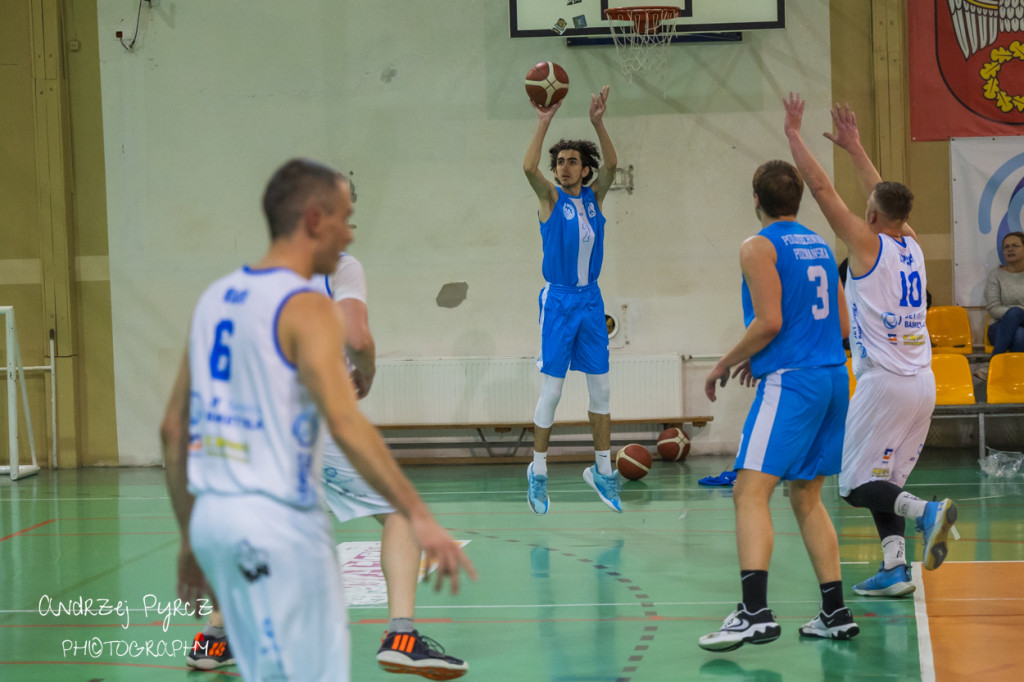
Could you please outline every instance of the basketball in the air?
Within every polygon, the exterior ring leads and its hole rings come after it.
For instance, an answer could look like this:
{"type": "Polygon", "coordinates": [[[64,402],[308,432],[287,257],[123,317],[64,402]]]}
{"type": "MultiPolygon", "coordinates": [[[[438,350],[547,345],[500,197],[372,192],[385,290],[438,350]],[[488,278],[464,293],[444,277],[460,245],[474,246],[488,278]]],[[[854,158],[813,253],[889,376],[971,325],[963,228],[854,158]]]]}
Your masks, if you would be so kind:
{"type": "Polygon", "coordinates": [[[525,87],[530,99],[538,105],[544,107],[550,106],[562,100],[568,92],[569,80],[565,70],[558,64],[551,62],[542,62],[537,64],[528,71],[525,82],[525,87]]]}
{"type": "Polygon", "coordinates": [[[624,478],[631,480],[638,480],[647,475],[652,465],[652,457],[646,448],[636,443],[625,445],[616,455],[616,465],[619,472],[624,478]]]}
{"type": "Polygon", "coordinates": [[[684,461],[690,449],[690,441],[686,433],[681,428],[673,427],[663,431],[658,438],[657,450],[662,459],[668,461],[684,461]]]}

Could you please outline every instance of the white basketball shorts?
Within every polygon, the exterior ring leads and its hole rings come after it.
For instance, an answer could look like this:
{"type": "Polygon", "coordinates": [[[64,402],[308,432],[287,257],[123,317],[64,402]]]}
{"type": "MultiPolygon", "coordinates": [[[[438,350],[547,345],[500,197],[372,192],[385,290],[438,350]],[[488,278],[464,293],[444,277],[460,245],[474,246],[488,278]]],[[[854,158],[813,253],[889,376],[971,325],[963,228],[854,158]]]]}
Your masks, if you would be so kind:
{"type": "Polygon", "coordinates": [[[328,440],[324,447],[323,472],[322,480],[324,484],[325,502],[340,522],[380,514],[389,514],[396,511],[388,501],[366,482],[350,463],[347,457],[332,440],[328,440]]]}
{"type": "Polygon", "coordinates": [[[245,681],[282,680],[308,680],[350,682],[349,633],[340,571],[326,515],[322,509],[300,510],[262,495],[227,495],[205,494],[196,497],[190,522],[190,537],[193,550],[222,610],[230,646],[245,681]]]}
{"type": "Polygon", "coordinates": [[[842,460],[842,470],[839,476],[840,494],[845,497],[854,489],[870,481],[879,480],[889,481],[902,488],[917,462],[928,432],[936,398],[935,379],[931,368],[920,369],[916,375],[903,376],[892,373],[880,367],[874,367],[864,372],[859,378],[848,410],[842,460]]]}

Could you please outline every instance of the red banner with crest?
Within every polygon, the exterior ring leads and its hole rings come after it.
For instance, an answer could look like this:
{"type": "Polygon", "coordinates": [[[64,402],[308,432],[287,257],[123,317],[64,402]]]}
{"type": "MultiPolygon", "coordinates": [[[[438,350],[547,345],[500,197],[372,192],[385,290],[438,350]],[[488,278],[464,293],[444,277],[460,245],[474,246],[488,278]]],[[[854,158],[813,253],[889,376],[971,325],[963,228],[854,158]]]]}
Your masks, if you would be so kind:
{"type": "Polygon", "coordinates": [[[912,0],[908,5],[911,135],[913,140],[938,140],[961,137],[1024,135],[1024,0],[912,0]]]}

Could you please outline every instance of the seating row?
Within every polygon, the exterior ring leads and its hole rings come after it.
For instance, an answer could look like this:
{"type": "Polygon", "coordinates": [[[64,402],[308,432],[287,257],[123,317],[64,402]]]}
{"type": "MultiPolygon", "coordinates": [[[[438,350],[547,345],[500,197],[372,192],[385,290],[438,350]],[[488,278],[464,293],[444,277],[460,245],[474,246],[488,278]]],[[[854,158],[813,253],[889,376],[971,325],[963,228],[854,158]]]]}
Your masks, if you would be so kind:
{"type": "MultiPolygon", "coordinates": [[[[945,354],[949,353],[967,355],[973,353],[973,344],[969,319],[966,309],[960,306],[932,306],[927,312],[927,326],[934,353],[945,354]]],[[[986,353],[991,353],[993,349],[988,337],[989,318],[986,314],[983,335],[983,346],[986,353]]]]}

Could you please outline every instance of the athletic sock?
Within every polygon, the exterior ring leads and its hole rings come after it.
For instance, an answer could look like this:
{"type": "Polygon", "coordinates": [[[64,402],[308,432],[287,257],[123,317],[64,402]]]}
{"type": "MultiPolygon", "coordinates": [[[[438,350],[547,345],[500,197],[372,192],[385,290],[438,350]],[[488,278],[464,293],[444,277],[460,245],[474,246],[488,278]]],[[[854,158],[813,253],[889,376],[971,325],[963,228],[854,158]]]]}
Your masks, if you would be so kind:
{"type": "Polygon", "coordinates": [[[535,475],[547,475],[547,469],[546,462],[547,452],[538,452],[534,449],[533,456],[533,471],[535,475]]]}
{"type": "Polygon", "coordinates": [[[414,618],[389,618],[388,631],[390,633],[410,633],[414,631],[414,618]]]}
{"type": "Polygon", "coordinates": [[[921,516],[925,513],[927,502],[907,492],[901,492],[896,499],[894,506],[894,512],[899,516],[911,518],[917,518],[921,516]]]}
{"type": "Polygon", "coordinates": [[[906,565],[905,544],[905,538],[901,536],[893,535],[885,537],[882,541],[883,557],[883,569],[888,570],[900,565],[906,565]]]}
{"type": "Polygon", "coordinates": [[[747,612],[753,614],[767,607],[767,586],[768,572],[764,570],[741,570],[741,579],[742,595],[744,607],[747,612]]]}
{"type": "Polygon", "coordinates": [[[826,614],[831,614],[844,606],[844,602],[842,590],[842,580],[825,583],[820,584],[821,598],[821,610],[826,614]]]}
{"type": "Polygon", "coordinates": [[[611,450],[595,451],[595,458],[597,469],[599,473],[606,476],[612,474],[610,451],[611,450]]]}
{"type": "Polygon", "coordinates": [[[215,626],[208,624],[203,628],[203,634],[205,637],[216,638],[224,638],[226,635],[226,631],[224,626],[215,626]]]}

